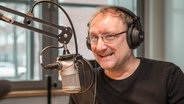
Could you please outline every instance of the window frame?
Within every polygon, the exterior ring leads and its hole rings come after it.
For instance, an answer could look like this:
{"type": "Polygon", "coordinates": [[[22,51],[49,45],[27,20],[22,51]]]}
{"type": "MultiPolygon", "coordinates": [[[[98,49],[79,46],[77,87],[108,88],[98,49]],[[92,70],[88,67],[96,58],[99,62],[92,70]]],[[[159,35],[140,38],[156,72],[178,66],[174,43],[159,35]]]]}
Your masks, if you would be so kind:
{"type": "MultiPolygon", "coordinates": [[[[39,69],[42,70],[42,76],[41,80],[36,81],[38,80],[30,81],[29,80],[23,81],[11,81],[12,85],[12,91],[30,90],[40,90],[47,89],[47,84],[48,77],[52,77],[52,79],[54,81],[58,81],[58,76],[57,71],[53,70],[45,70],[41,68],[39,69]],[[55,76],[53,77],[51,76],[55,76]]],[[[53,9],[53,7],[51,8],[47,8],[47,5],[43,5],[42,8],[42,18],[45,19],[49,19],[49,21],[51,21],[55,23],[57,23],[57,9],[56,10],[52,10],[52,12],[49,10],[47,9],[53,9]],[[49,14],[51,15],[48,15],[49,14]]],[[[29,72],[32,73],[34,72],[30,69],[32,69],[34,64],[34,58],[30,58],[33,57],[34,57],[32,53],[34,53],[34,32],[30,31],[29,39],[30,39],[27,47],[29,48],[30,52],[28,53],[28,57],[30,64],[28,68],[32,71],[29,72]]],[[[43,59],[45,63],[50,63],[55,61],[58,53],[57,50],[49,50],[47,51],[48,55],[43,55],[44,58],[43,59]]],[[[57,46],[57,42],[53,39],[46,37],[42,35],[41,38],[42,38],[41,45],[42,43],[41,49],[42,49],[47,46],[52,45],[57,46]]],[[[19,3],[28,5],[32,6],[31,5],[36,2],[33,0],[28,0],[30,1],[24,0],[3,0],[0,2],[9,3],[19,3]]],[[[55,31],[45,26],[43,26],[43,30],[48,30],[48,32],[56,33],[55,31]]],[[[58,88],[62,85],[58,83],[58,88]]],[[[29,76],[32,77],[32,75],[29,76]]],[[[40,33],[39,35],[41,35],[40,33]]]]}

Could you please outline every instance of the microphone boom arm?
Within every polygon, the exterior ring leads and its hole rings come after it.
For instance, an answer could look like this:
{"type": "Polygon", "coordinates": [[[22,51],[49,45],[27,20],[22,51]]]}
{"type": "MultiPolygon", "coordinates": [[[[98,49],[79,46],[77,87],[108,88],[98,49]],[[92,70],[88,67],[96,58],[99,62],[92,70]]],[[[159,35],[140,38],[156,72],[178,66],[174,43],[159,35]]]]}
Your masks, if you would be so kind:
{"type": "Polygon", "coordinates": [[[70,40],[72,36],[72,29],[69,27],[59,26],[53,23],[46,21],[40,19],[35,17],[31,16],[28,15],[14,10],[3,6],[1,5],[0,4],[0,9],[14,14],[27,18],[31,18],[30,19],[43,24],[48,26],[54,28],[58,29],[62,31],[62,33],[58,35],[56,35],[50,32],[44,31],[40,29],[33,27],[30,26],[26,24],[18,22],[14,20],[9,18],[10,17],[6,17],[7,19],[7,20],[3,18],[4,14],[0,12],[0,20],[1,20],[8,23],[19,26],[20,27],[28,29],[33,31],[36,32],[40,33],[47,36],[48,37],[50,37],[56,39],[61,43],[63,44],[67,44],[70,40]]]}
{"type": "Polygon", "coordinates": [[[60,30],[64,29],[64,26],[59,26],[53,23],[46,21],[43,20],[29,15],[19,12],[9,8],[5,7],[1,5],[0,4],[0,9],[14,14],[24,17],[27,17],[33,20],[44,24],[51,27],[55,27],[56,29],[60,29],[60,30]]]}
{"type": "Polygon", "coordinates": [[[39,33],[44,34],[49,37],[56,39],[57,39],[57,36],[55,34],[48,32],[44,31],[40,29],[35,28],[21,23],[16,21],[12,20],[12,22],[8,22],[4,20],[1,18],[0,17],[0,21],[1,19],[2,21],[16,25],[20,27],[28,29],[39,33]]]}

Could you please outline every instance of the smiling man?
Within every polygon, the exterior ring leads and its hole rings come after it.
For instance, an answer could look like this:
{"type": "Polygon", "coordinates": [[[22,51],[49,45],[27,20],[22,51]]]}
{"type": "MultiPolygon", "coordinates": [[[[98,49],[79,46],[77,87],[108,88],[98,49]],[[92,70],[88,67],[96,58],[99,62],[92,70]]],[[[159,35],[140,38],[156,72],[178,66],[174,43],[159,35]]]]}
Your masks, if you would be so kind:
{"type": "Polygon", "coordinates": [[[184,75],[180,68],[173,63],[154,60],[143,58],[139,58],[135,57],[133,53],[133,49],[137,48],[143,41],[144,35],[141,24],[137,16],[127,9],[122,7],[109,6],[107,7],[103,7],[98,11],[93,16],[89,23],[89,33],[87,39],[88,48],[92,51],[95,58],[101,67],[97,71],[97,78],[95,83],[93,87],[87,91],[82,93],[76,94],[71,94],[70,97],[69,104],[184,104],[184,75]]]}
{"type": "Polygon", "coordinates": [[[111,14],[111,12],[103,13],[98,14],[91,22],[89,27],[90,27],[89,33],[90,33],[91,44],[91,48],[96,60],[101,66],[104,69],[106,69],[105,72],[110,78],[115,79],[120,79],[125,78],[132,74],[140,63],[140,59],[135,58],[133,54],[133,52],[129,47],[127,43],[126,37],[127,31],[127,25],[124,20],[123,22],[122,19],[121,14],[113,13],[113,10],[111,14]]]}

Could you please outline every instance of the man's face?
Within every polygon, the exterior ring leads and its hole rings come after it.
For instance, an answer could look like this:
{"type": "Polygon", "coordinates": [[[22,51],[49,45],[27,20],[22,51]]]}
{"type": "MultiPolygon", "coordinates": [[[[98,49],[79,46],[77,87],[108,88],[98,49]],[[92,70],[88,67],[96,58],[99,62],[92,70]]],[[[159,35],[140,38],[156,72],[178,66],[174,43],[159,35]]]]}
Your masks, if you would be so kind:
{"type": "Polygon", "coordinates": [[[108,34],[116,34],[127,30],[127,28],[126,24],[123,24],[121,19],[120,17],[116,17],[109,13],[107,14],[98,14],[93,20],[90,25],[90,31],[89,29],[90,36],[98,36],[98,41],[95,43],[92,42],[91,44],[91,48],[93,53],[96,60],[101,66],[103,68],[110,71],[117,70],[121,69],[123,66],[123,64],[126,60],[131,54],[131,50],[128,46],[126,39],[126,33],[124,33],[116,37],[113,41],[109,42],[104,42],[101,36],[108,34]]]}

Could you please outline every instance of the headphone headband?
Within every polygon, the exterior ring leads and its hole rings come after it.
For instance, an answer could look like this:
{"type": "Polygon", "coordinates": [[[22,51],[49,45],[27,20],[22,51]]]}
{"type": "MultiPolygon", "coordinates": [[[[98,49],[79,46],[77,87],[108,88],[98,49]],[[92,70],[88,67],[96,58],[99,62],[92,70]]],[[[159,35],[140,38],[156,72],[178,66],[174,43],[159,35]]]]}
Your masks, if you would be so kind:
{"type": "MultiPolygon", "coordinates": [[[[127,42],[130,48],[133,49],[137,48],[143,41],[144,39],[144,34],[140,20],[140,18],[133,13],[133,12],[126,8],[118,6],[108,6],[103,9],[110,8],[115,8],[120,11],[130,16],[133,20],[134,21],[130,24],[128,24],[127,36],[126,40],[127,38],[127,42]]],[[[88,49],[92,50],[91,49],[91,44],[86,41],[86,42],[88,49]]],[[[88,36],[89,38],[89,34],[88,32],[88,36]]],[[[89,28],[89,23],[88,26],[89,28]]],[[[88,31],[89,33],[89,30],[88,31]]]]}

